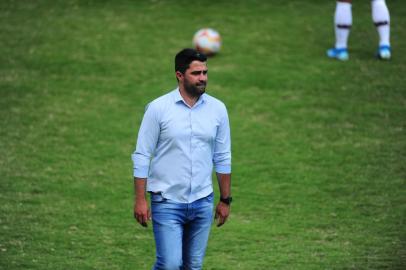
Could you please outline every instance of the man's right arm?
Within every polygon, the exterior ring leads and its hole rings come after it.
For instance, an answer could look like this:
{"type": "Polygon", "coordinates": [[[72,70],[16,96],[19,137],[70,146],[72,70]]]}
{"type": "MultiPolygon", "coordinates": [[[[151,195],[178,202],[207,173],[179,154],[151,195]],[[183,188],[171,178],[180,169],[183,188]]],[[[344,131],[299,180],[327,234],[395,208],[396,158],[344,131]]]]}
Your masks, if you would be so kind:
{"type": "Polygon", "coordinates": [[[135,194],[134,201],[134,216],[136,219],[142,226],[147,227],[147,223],[151,218],[151,216],[146,197],[146,178],[140,178],[134,177],[134,190],[135,194]]]}
{"type": "Polygon", "coordinates": [[[135,193],[134,200],[134,216],[141,225],[145,227],[147,226],[147,222],[151,216],[146,197],[146,185],[150,164],[150,160],[156,147],[159,136],[160,129],[157,117],[156,112],[153,108],[149,107],[145,113],[139,130],[136,149],[132,156],[134,167],[134,189],[135,193]]]}

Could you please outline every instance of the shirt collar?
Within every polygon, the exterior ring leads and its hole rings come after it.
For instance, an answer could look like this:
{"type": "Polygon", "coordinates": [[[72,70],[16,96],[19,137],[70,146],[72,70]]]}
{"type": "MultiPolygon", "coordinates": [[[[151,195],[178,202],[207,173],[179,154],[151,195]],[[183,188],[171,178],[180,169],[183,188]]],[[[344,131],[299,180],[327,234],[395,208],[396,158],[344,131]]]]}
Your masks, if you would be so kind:
{"type": "Polygon", "coordinates": [[[183,101],[183,99],[180,93],[180,92],[179,88],[176,88],[173,92],[173,98],[175,103],[182,101],[183,101]]]}
{"type": "MultiPolygon", "coordinates": [[[[182,102],[186,104],[182,97],[180,93],[179,87],[177,87],[173,92],[173,98],[175,103],[182,102]]],[[[206,95],[204,92],[204,94],[200,96],[198,100],[194,106],[194,107],[201,104],[202,103],[206,102],[206,95]]]]}

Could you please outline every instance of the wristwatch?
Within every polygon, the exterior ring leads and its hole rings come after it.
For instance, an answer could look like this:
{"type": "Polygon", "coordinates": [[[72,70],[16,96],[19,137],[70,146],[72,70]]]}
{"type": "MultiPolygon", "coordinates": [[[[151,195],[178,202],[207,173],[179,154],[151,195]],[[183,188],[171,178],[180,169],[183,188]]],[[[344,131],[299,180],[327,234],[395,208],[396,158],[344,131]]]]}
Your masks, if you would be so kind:
{"type": "Polygon", "coordinates": [[[222,198],[224,197],[220,197],[220,201],[228,205],[230,205],[232,201],[232,197],[228,196],[230,197],[222,198]]]}

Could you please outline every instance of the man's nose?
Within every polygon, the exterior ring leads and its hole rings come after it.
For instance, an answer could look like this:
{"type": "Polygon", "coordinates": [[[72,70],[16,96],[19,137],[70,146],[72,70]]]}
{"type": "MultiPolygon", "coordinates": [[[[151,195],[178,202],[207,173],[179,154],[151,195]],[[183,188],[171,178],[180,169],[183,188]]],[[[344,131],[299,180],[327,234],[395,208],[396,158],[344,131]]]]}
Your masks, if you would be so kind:
{"type": "Polygon", "coordinates": [[[199,79],[201,81],[206,81],[207,79],[207,74],[201,73],[200,72],[199,79]]]}

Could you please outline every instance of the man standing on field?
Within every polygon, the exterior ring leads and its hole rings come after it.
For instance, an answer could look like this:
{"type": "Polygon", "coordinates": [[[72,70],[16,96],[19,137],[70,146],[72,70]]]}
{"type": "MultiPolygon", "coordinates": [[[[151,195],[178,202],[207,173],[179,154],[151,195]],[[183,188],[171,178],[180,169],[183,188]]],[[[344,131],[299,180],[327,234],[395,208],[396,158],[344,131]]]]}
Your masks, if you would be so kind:
{"type": "Polygon", "coordinates": [[[175,56],[175,71],[178,85],[176,89],[156,99],[148,104],[139,131],[136,149],[132,156],[134,167],[134,181],[135,191],[134,216],[141,225],[146,226],[151,217],[146,198],[146,191],[150,192],[152,220],[156,247],[156,261],[153,269],[185,269],[190,270],[201,269],[211,226],[213,211],[213,191],[211,175],[214,166],[217,175],[221,196],[215,212],[218,226],[224,225],[230,213],[231,163],[230,131],[227,111],[225,105],[217,99],[205,93],[208,75],[207,60],[206,56],[192,49],[183,49],[175,56]]]}

